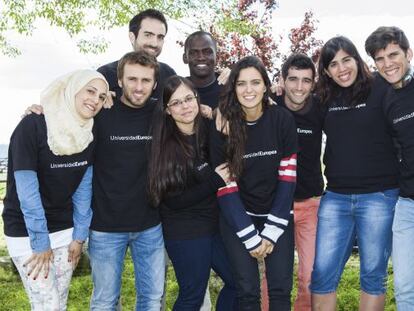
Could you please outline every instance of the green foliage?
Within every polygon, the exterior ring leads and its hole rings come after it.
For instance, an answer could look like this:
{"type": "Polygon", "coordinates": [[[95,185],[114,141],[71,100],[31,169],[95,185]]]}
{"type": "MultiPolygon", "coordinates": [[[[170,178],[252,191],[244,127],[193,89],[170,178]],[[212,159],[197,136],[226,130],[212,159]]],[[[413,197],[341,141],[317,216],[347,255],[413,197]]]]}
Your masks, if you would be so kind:
{"type": "Polygon", "coordinates": [[[5,195],[6,187],[5,188],[6,184],[4,183],[0,183],[0,200],[3,200],[5,195]]]}
{"type": "MultiPolygon", "coordinates": [[[[181,19],[185,17],[190,17],[205,16],[206,11],[221,15],[221,6],[228,2],[236,3],[236,0],[226,0],[220,1],[208,0],[202,1],[180,0],[101,0],[94,1],[86,0],[0,0],[0,53],[9,56],[16,56],[21,52],[7,40],[7,34],[14,32],[27,36],[31,36],[35,29],[37,20],[46,20],[50,25],[62,28],[71,36],[85,34],[90,27],[96,27],[102,30],[107,30],[114,27],[126,25],[133,16],[144,9],[155,8],[163,12],[172,19],[181,19]]],[[[78,45],[81,51],[85,53],[102,53],[107,47],[108,43],[86,43],[85,39],[81,39],[78,45]]]]}

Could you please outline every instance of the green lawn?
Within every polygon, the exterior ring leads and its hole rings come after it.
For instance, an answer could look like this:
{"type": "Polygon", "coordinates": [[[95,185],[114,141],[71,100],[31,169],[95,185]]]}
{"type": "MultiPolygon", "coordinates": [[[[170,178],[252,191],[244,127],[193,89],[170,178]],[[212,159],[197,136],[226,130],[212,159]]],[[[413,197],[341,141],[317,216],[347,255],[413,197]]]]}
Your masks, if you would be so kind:
{"type": "MultiPolygon", "coordinates": [[[[9,268],[0,267],[0,310],[5,311],[18,311],[29,310],[29,304],[21,282],[20,277],[9,268]]],[[[359,288],[359,263],[357,254],[352,256],[347,265],[338,290],[338,310],[349,311],[353,311],[358,310],[359,288]]],[[[85,268],[76,270],[76,274],[72,279],[69,297],[68,306],[68,311],[75,311],[88,310],[92,284],[90,275],[87,265],[85,268]]],[[[121,301],[124,311],[133,310],[135,302],[135,296],[133,266],[129,254],[124,267],[121,301]]],[[[178,288],[171,265],[168,270],[167,285],[167,310],[171,310],[177,294],[178,288]]],[[[395,300],[393,296],[392,269],[391,265],[389,269],[388,288],[388,292],[386,306],[386,311],[396,311],[395,300]]],[[[221,281],[213,274],[210,281],[210,290],[213,306],[218,292],[221,286],[221,281]]],[[[1,217],[0,219],[0,256],[7,255],[3,237],[3,227],[1,217]]],[[[0,199],[4,194],[4,190],[0,182],[0,199]]],[[[293,291],[292,300],[296,294],[296,286],[293,291]]]]}
{"type": "MultiPolygon", "coordinates": [[[[9,269],[0,268],[0,310],[5,311],[29,310],[29,305],[19,277],[9,269]]],[[[358,259],[356,255],[353,255],[346,268],[338,292],[338,310],[351,311],[358,310],[359,282],[358,259]]],[[[83,310],[88,310],[90,294],[92,289],[91,276],[87,273],[82,275],[77,275],[73,277],[71,285],[68,306],[68,310],[76,311],[83,310]]],[[[125,263],[123,276],[122,295],[121,295],[123,310],[133,310],[135,301],[134,279],[133,266],[129,256],[125,263]]],[[[169,267],[168,271],[167,286],[167,310],[171,310],[177,294],[178,288],[172,267],[169,267]]],[[[210,291],[213,302],[213,305],[222,282],[213,274],[210,283],[210,291]]],[[[392,293],[392,276],[388,281],[389,289],[388,293],[386,311],[396,310],[395,303],[392,293]]],[[[1,256],[6,253],[3,248],[0,252],[1,256]]],[[[294,296],[297,290],[294,290],[294,296]]]]}

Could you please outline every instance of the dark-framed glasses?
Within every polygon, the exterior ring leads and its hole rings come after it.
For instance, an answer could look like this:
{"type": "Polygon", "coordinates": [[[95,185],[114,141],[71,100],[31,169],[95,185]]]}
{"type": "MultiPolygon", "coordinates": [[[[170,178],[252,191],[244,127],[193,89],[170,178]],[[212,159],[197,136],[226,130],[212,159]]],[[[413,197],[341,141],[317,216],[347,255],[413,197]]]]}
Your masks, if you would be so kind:
{"type": "Polygon", "coordinates": [[[183,99],[175,99],[171,101],[167,104],[167,107],[172,108],[176,108],[181,107],[183,103],[190,104],[191,104],[195,102],[197,97],[195,94],[191,94],[193,95],[188,95],[183,99]]]}

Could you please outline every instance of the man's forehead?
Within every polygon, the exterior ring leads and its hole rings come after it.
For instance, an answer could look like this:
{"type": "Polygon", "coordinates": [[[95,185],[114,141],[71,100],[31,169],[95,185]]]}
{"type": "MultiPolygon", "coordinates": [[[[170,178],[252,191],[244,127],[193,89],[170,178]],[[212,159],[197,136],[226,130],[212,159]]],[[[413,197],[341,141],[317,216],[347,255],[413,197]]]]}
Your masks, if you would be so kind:
{"type": "Polygon", "coordinates": [[[133,64],[127,63],[124,68],[125,76],[133,76],[139,78],[145,78],[149,77],[153,78],[154,77],[155,69],[151,67],[147,66],[144,66],[140,64],[133,64]]]}
{"type": "Polygon", "coordinates": [[[398,43],[391,42],[386,45],[385,48],[381,49],[378,49],[375,54],[377,55],[380,54],[387,54],[392,53],[398,51],[403,51],[403,50],[399,45],[398,43]]]}
{"type": "Polygon", "coordinates": [[[202,49],[209,48],[214,49],[214,43],[210,36],[206,35],[199,35],[192,38],[191,39],[188,45],[188,49],[191,50],[202,49]]]}
{"type": "Polygon", "coordinates": [[[304,69],[300,68],[298,68],[293,66],[289,68],[288,71],[287,77],[296,76],[309,76],[311,79],[313,75],[313,74],[312,70],[309,68],[304,69]]]}
{"type": "Polygon", "coordinates": [[[160,34],[165,35],[166,33],[166,29],[164,23],[157,19],[156,19],[148,17],[142,20],[141,23],[139,31],[148,32],[154,33],[158,35],[160,34]]]}

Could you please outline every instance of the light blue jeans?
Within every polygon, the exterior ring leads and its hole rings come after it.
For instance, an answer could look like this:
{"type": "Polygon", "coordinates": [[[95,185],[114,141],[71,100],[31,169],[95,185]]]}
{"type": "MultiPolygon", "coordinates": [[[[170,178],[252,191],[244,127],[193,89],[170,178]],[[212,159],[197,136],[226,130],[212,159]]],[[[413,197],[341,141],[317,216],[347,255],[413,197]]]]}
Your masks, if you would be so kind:
{"type": "Polygon", "coordinates": [[[398,311],[410,311],[414,310],[414,270],[413,266],[414,260],[414,200],[407,198],[399,197],[398,201],[396,205],[393,226],[393,251],[392,258],[394,275],[395,295],[398,311]]]}
{"type": "Polygon", "coordinates": [[[136,310],[143,311],[159,311],[161,307],[161,300],[164,288],[165,266],[165,259],[164,246],[161,225],[158,225],[140,232],[108,232],[90,231],[89,242],[89,253],[92,271],[93,284],[94,286],[91,302],[91,310],[108,311],[112,311],[116,309],[120,295],[121,282],[124,260],[127,249],[129,246],[134,266],[136,294],[136,310]]]}
{"type": "Polygon", "coordinates": [[[315,260],[313,269],[310,289],[313,294],[327,294],[336,291],[340,279],[346,262],[349,258],[356,236],[358,241],[360,261],[360,284],[363,291],[371,295],[380,295],[386,292],[387,266],[392,247],[392,225],[395,205],[398,197],[398,188],[384,191],[364,194],[341,194],[329,191],[322,197],[318,214],[318,219],[315,260]]]}

